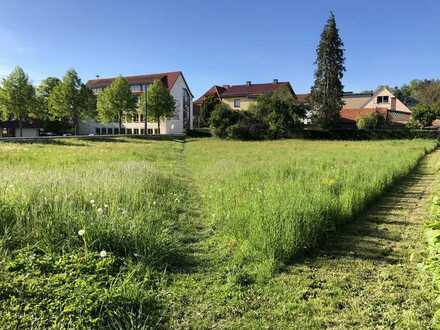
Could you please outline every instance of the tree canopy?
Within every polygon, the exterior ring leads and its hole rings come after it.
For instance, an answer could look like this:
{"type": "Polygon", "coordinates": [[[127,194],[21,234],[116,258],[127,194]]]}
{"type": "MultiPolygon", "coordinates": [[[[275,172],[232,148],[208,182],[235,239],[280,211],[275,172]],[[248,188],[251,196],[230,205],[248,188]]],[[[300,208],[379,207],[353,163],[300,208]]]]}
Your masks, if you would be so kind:
{"type": "Polygon", "coordinates": [[[413,107],[412,110],[411,122],[409,124],[410,127],[417,128],[423,128],[432,125],[432,123],[437,117],[439,113],[439,108],[437,104],[433,105],[425,104],[420,103],[413,107]]]}
{"type": "Polygon", "coordinates": [[[13,71],[7,78],[3,79],[0,89],[0,116],[6,120],[14,120],[18,121],[19,125],[20,136],[23,136],[23,122],[30,117],[37,115],[38,111],[37,110],[35,95],[35,90],[30,82],[28,77],[21,67],[16,67],[13,71]]]}
{"type": "Polygon", "coordinates": [[[220,100],[216,97],[212,95],[209,95],[204,99],[200,109],[200,124],[203,126],[209,126],[211,115],[214,110],[216,106],[216,105],[220,103],[220,100]]]}
{"type": "MultiPolygon", "coordinates": [[[[163,119],[168,118],[174,115],[176,110],[176,102],[174,98],[170,93],[167,87],[159,80],[157,80],[147,88],[147,114],[153,118],[157,119],[158,128],[158,132],[160,135],[160,120],[163,119]]],[[[140,105],[141,109],[145,104],[145,97],[146,96],[142,95],[140,105]]]]}
{"type": "Polygon", "coordinates": [[[298,103],[295,97],[287,87],[283,87],[270,94],[261,96],[257,98],[257,102],[250,107],[249,111],[253,112],[256,118],[267,125],[269,134],[272,137],[278,137],[287,136],[296,129],[301,128],[303,124],[303,119],[305,118],[306,110],[304,105],[298,103]]]}
{"type": "Polygon", "coordinates": [[[132,93],[128,81],[122,77],[118,77],[113,81],[111,85],[103,90],[98,97],[97,106],[98,120],[105,122],[118,122],[120,130],[122,125],[122,118],[124,114],[132,113],[136,111],[137,103],[136,97],[132,93]]]}
{"type": "Polygon", "coordinates": [[[319,45],[316,52],[317,53],[315,77],[314,85],[311,90],[311,96],[313,116],[314,123],[323,128],[330,128],[335,126],[339,119],[339,113],[343,105],[343,86],[341,81],[345,70],[344,61],[345,61],[344,54],[343,43],[339,35],[335,17],[332,12],[322,32],[319,45]]]}
{"type": "Polygon", "coordinates": [[[84,84],[82,82],[75,70],[69,70],[63,78],[62,82],[53,88],[52,92],[48,99],[49,113],[52,120],[62,121],[67,120],[72,123],[75,130],[75,134],[78,134],[80,120],[83,119],[93,117],[96,115],[96,98],[90,89],[84,84]]]}

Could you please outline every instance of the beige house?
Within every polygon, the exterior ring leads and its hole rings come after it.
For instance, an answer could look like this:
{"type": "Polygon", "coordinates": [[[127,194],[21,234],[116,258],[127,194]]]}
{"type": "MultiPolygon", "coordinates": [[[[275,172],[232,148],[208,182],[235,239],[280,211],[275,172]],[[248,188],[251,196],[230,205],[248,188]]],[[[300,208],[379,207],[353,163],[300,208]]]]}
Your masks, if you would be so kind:
{"type": "MultiPolygon", "coordinates": [[[[373,92],[360,93],[346,92],[343,97],[344,105],[340,113],[341,121],[343,126],[350,127],[356,126],[356,121],[361,118],[373,113],[377,113],[383,116],[391,126],[402,126],[408,123],[411,117],[411,110],[402,102],[386,87],[382,87],[373,92]]],[[[308,94],[297,95],[299,101],[307,102],[308,94]]]]}
{"type": "Polygon", "coordinates": [[[284,87],[291,91],[294,96],[295,94],[289,82],[280,82],[275,78],[272,83],[265,83],[255,84],[250,81],[243,85],[227,85],[219,86],[215,85],[206,92],[198,99],[193,104],[199,109],[206,97],[211,96],[216,97],[224,103],[229,105],[232,109],[239,110],[247,110],[251,104],[255,102],[258,96],[272,93],[278,89],[284,87]]]}
{"type": "MultiPolygon", "coordinates": [[[[182,134],[185,130],[193,128],[193,96],[185,79],[181,71],[124,77],[128,80],[132,93],[139,98],[148,88],[148,86],[157,80],[161,80],[175,99],[176,103],[176,107],[174,116],[160,121],[160,134],[182,134]]],[[[141,135],[145,135],[145,115],[142,110],[132,115],[124,116],[121,131],[117,122],[109,123],[101,123],[94,120],[83,121],[80,125],[80,134],[85,135],[93,134],[98,135],[116,135],[120,134],[141,135]]],[[[88,81],[87,84],[92,90],[97,95],[104,89],[112,83],[115,78],[101,78],[88,81]]],[[[147,134],[158,134],[158,125],[156,121],[149,118],[147,112],[147,134]]]]}

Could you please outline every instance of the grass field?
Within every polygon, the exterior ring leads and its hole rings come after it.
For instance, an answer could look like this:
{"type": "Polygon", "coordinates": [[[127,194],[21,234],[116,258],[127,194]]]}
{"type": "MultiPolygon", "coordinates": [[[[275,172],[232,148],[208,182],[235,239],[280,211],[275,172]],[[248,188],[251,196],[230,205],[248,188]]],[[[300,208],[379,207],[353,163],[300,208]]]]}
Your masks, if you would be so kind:
{"type": "MultiPolygon", "coordinates": [[[[300,254],[332,234],[339,225],[352,219],[398,178],[407,175],[425,153],[435,147],[434,141],[422,140],[405,141],[341,142],[291,140],[271,142],[237,142],[208,139],[181,141],[149,141],[126,139],[107,141],[91,141],[68,139],[46,144],[0,143],[0,328],[147,328],[154,327],[207,328],[220,323],[223,316],[248,299],[258,299],[258,290],[267,290],[266,283],[300,254]],[[204,303],[194,303],[198,296],[203,297],[204,303]],[[201,318],[205,311],[209,317],[201,318]]],[[[259,326],[249,322],[250,329],[259,326]]]]}

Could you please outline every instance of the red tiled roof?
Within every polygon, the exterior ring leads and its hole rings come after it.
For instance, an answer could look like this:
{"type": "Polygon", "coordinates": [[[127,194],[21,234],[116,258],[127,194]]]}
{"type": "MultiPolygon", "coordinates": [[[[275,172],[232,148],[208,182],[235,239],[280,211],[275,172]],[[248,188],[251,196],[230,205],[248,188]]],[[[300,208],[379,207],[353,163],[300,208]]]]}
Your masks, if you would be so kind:
{"type": "Polygon", "coordinates": [[[278,83],[271,83],[243,85],[232,85],[226,88],[224,92],[220,95],[223,97],[248,96],[257,96],[265,94],[271,93],[284,86],[292,89],[289,82],[280,82],[278,83]]]}
{"type": "Polygon", "coordinates": [[[220,97],[221,93],[223,93],[225,89],[226,88],[222,87],[214,85],[213,87],[212,87],[194,102],[196,104],[202,104],[205,98],[209,96],[216,96],[220,97]]]}
{"type": "MultiPolygon", "coordinates": [[[[134,84],[151,83],[157,80],[161,80],[170,91],[176,82],[179,76],[182,75],[182,77],[185,81],[185,79],[181,71],[177,71],[175,72],[170,72],[154,74],[139,75],[133,76],[125,76],[129,84],[134,84]]],[[[91,80],[88,81],[87,84],[90,88],[100,88],[104,87],[109,86],[116,77],[110,78],[103,78],[91,80]]]]}
{"type": "Polygon", "coordinates": [[[256,97],[264,94],[268,94],[273,92],[282,87],[287,87],[294,93],[292,88],[289,82],[280,82],[276,83],[272,83],[236,85],[225,85],[222,87],[216,85],[211,88],[198,99],[194,103],[202,103],[205,98],[210,95],[217,95],[222,98],[233,97],[256,97]]]}
{"type": "Polygon", "coordinates": [[[296,94],[297,100],[300,103],[304,103],[308,100],[306,99],[311,95],[309,94],[296,94]]]}
{"type": "Polygon", "coordinates": [[[360,109],[342,109],[340,112],[340,117],[341,121],[346,122],[355,122],[359,119],[363,117],[367,116],[373,113],[377,113],[385,117],[386,117],[388,110],[389,109],[383,108],[362,108],[360,109]]]}

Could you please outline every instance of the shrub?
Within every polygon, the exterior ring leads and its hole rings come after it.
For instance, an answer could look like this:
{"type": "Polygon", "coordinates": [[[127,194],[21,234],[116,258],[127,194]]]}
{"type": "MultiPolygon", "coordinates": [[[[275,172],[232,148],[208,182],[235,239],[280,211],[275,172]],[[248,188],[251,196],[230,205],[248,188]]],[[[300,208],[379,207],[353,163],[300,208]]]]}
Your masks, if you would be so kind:
{"type": "Polygon", "coordinates": [[[271,138],[277,138],[286,137],[296,130],[302,128],[306,112],[305,106],[298,103],[288,88],[281,88],[269,95],[263,95],[258,98],[256,103],[249,109],[261,123],[264,123],[267,127],[266,137],[271,138]]]}
{"type": "Polygon", "coordinates": [[[213,129],[214,134],[220,138],[224,138],[228,137],[228,127],[237,124],[239,119],[239,114],[226,104],[221,103],[216,106],[211,116],[210,125],[213,129]]]}
{"type": "Polygon", "coordinates": [[[221,102],[218,98],[211,95],[209,96],[208,96],[204,99],[200,109],[200,126],[205,127],[209,126],[211,116],[216,106],[221,102]]]}
{"type": "Polygon", "coordinates": [[[370,114],[357,120],[357,128],[360,129],[373,129],[384,128],[386,125],[386,121],[384,117],[380,114],[375,112],[375,113],[370,114]]]}
{"type": "Polygon", "coordinates": [[[218,104],[211,117],[211,126],[214,130],[214,134],[222,138],[227,138],[249,140],[270,139],[287,137],[303,126],[302,120],[305,118],[305,106],[298,104],[290,91],[284,88],[282,88],[269,95],[263,95],[258,98],[256,103],[252,105],[248,111],[241,111],[237,112],[233,110],[228,106],[224,104],[218,104]]]}
{"type": "Polygon", "coordinates": [[[421,128],[425,127],[430,126],[435,119],[436,119],[439,111],[437,106],[433,105],[423,104],[419,104],[412,108],[412,113],[410,125],[413,128],[421,128]]]}

